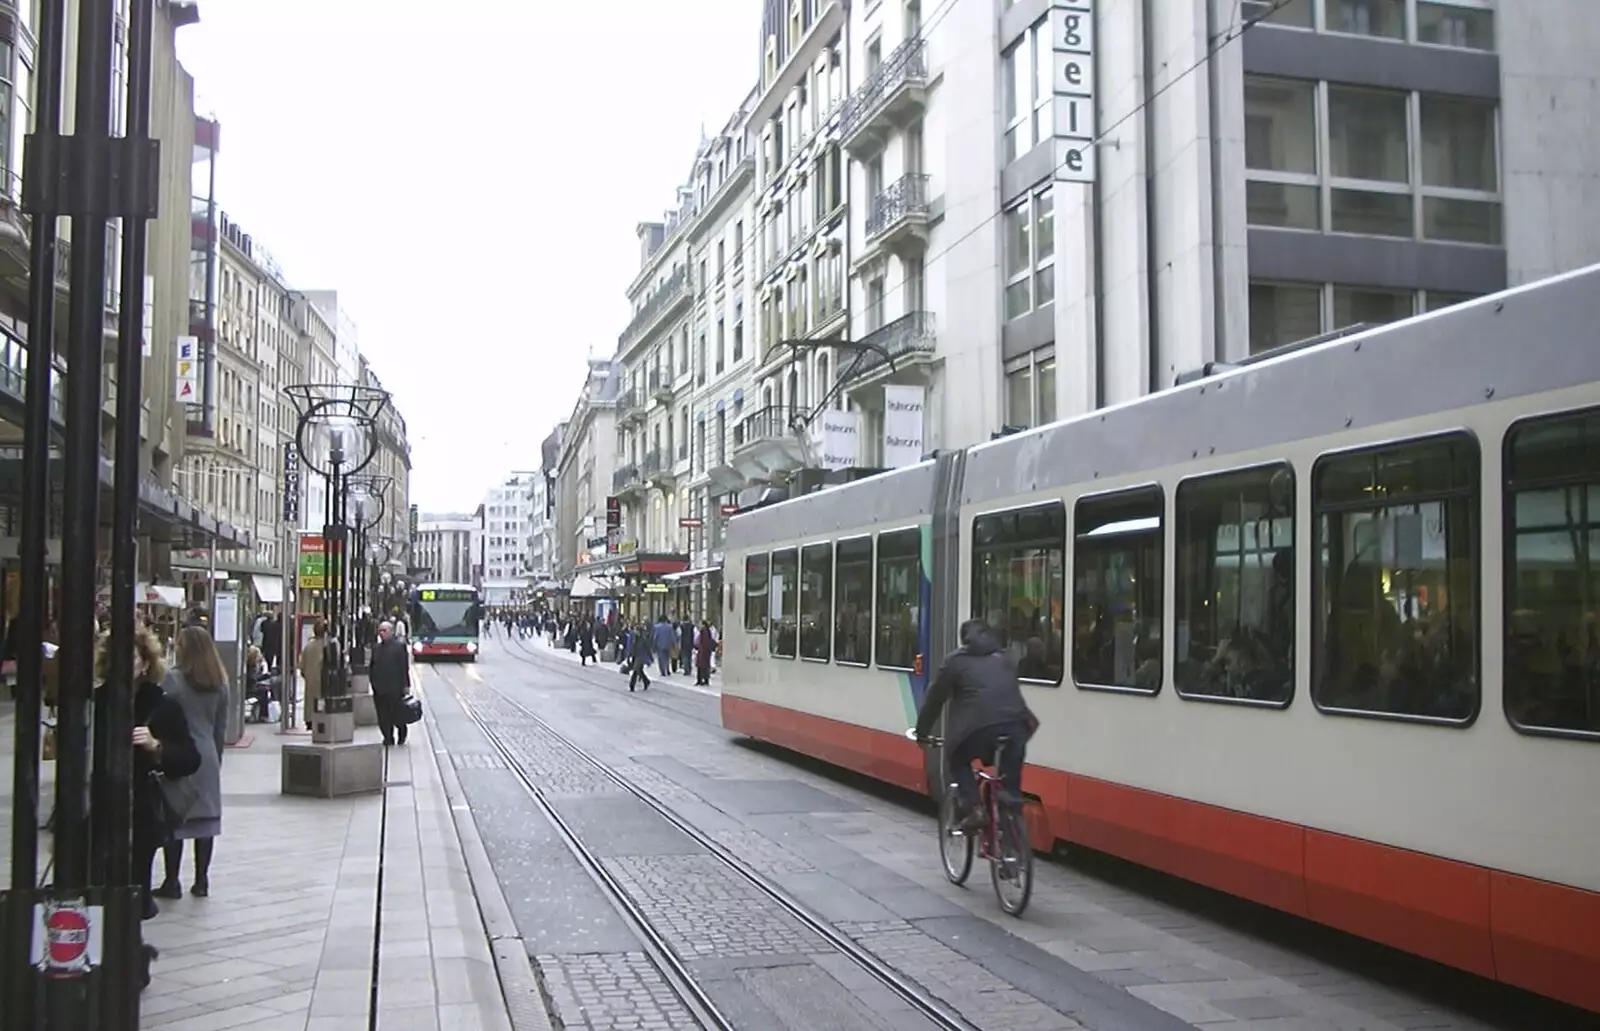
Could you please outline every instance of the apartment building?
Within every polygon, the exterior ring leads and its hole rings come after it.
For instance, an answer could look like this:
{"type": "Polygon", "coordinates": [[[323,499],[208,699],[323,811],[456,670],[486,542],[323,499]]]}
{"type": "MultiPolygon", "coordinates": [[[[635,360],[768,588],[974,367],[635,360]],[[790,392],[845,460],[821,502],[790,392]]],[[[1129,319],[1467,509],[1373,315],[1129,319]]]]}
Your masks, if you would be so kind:
{"type": "Polygon", "coordinates": [[[536,485],[543,481],[543,473],[535,471],[513,471],[488,491],[482,506],[481,556],[478,561],[483,570],[480,590],[484,603],[492,605],[514,604],[525,600],[534,585],[529,549],[536,485]]]}
{"type": "Polygon", "coordinates": [[[536,583],[543,586],[550,586],[556,581],[559,559],[557,479],[561,452],[568,425],[564,420],[540,444],[542,481],[536,489],[530,543],[531,562],[536,583]]]}
{"type": "Polygon", "coordinates": [[[473,515],[459,514],[438,514],[421,516],[415,538],[412,567],[427,571],[423,575],[428,582],[467,584],[473,583],[474,552],[473,547],[477,521],[473,515]]]}
{"type": "Polygon", "coordinates": [[[609,594],[611,578],[591,577],[589,569],[601,570],[609,557],[617,552],[623,533],[621,504],[611,492],[619,459],[618,444],[619,397],[623,392],[623,375],[617,361],[591,358],[575,406],[565,425],[556,466],[556,579],[569,588],[571,599],[588,599],[609,594]]]}

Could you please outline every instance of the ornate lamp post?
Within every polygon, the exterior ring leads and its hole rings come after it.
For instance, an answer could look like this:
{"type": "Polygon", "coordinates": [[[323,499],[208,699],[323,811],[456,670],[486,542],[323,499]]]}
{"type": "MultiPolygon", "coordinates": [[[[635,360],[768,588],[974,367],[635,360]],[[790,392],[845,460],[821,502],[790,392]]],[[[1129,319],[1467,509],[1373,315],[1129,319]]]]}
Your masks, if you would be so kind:
{"type": "Polygon", "coordinates": [[[352,483],[374,459],[380,447],[374,425],[389,401],[388,392],[365,385],[321,384],[293,384],[284,388],[299,412],[296,439],[303,466],[322,476],[328,486],[324,506],[323,548],[324,576],[322,593],[323,615],[328,622],[330,637],[323,664],[319,714],[331,717],[326,720],[314,719],[314,742],[344,743],[353,738],[353,705],[349,694],[350,622],[348,615],[352,483]]]}

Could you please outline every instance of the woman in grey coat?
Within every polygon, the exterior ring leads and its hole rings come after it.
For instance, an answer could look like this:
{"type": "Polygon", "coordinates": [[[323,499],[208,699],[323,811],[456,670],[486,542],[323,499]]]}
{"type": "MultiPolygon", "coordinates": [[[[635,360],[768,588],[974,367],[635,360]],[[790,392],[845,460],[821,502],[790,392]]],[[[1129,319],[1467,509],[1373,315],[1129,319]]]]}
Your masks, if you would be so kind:
{"type": "Polygon", "coordinates": [[[176,638],[175,662],[163,684],[169,696],[180,703],[187,717],[191,734],[201,757],[201,768],[189,778],[197,789],[195,802],[165,848],[166,881],[151,894],[159,898],[178,899],[183,895],[180,879],[185,839],[195,842],[193,896],[203,899],[209,895],[208,875],[216,838],[221,832],[222,802],[220,771],[225,742],[229,690],[228,678],[210,633],[201,626],[188,626],[176,638]]]}

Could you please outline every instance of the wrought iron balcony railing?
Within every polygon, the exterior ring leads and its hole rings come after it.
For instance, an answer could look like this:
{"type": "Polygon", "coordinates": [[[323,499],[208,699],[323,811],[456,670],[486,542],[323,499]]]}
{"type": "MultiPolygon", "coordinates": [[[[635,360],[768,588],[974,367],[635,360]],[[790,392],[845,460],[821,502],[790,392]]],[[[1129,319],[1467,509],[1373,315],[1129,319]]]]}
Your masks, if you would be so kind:
{"type": "Polygon", "coordinates": [[[860,343],[875,346],[862,352],[859,361],[854,358],[842,360],[839,365],[839,375],[850,374],[852,378],[874,372],[886,364],[885,354],[897,360],[908,355],[929,355],[936,351],[935,317],[931,311],[912,311],[861,338],[860,343]]]}
{"type": "Polygon", "coordinates": [[[619,344],[625,346],[639,335],[643,329],[653,323],[660,313],[689,294],[689,277],[687,267],[679,267],[651,293],[619,338],[619,344]]]}
{"type": "Polygon", "coordinates": [[[913,38],[905,41],[898,46],[844,104],[840,117],[840,131],[843,136],[849,137],[873,114],[884,99],[902,86],[910,82],[925,82],[927,77],[927,43],[923,38],[913,38]]]}
{"type": "Polygon", "coordinates": [[[893,225],[907,218],[918,217],[926,218],[929,213],[928,193],[929,175],[920,173],[906,174],[871,199],[865,226],[866,237],[870,240],[883,233],[893,225]]]}

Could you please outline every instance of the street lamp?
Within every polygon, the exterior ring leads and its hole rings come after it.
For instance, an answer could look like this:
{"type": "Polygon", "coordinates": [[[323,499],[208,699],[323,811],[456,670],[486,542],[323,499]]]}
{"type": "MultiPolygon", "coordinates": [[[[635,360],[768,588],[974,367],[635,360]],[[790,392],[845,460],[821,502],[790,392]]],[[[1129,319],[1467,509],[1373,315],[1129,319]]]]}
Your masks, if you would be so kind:
{"type": "Polygon", "coordinates": [[[348,611],[351,498],[351,483],[374,460],[379,447],[375,422],[390,400],[387,391],[366,385],[322,384],[293,384],[284,388],[299,413],[296,440],[302,464],[323,477],[328,487],[324,504],[322,608],[329,627],[332,655],[323,657],[320,712],[334,718],[314,721],[314,742],[344,743],[353,738],[353,705],[349,693],[349,629],[348,611]]]}

